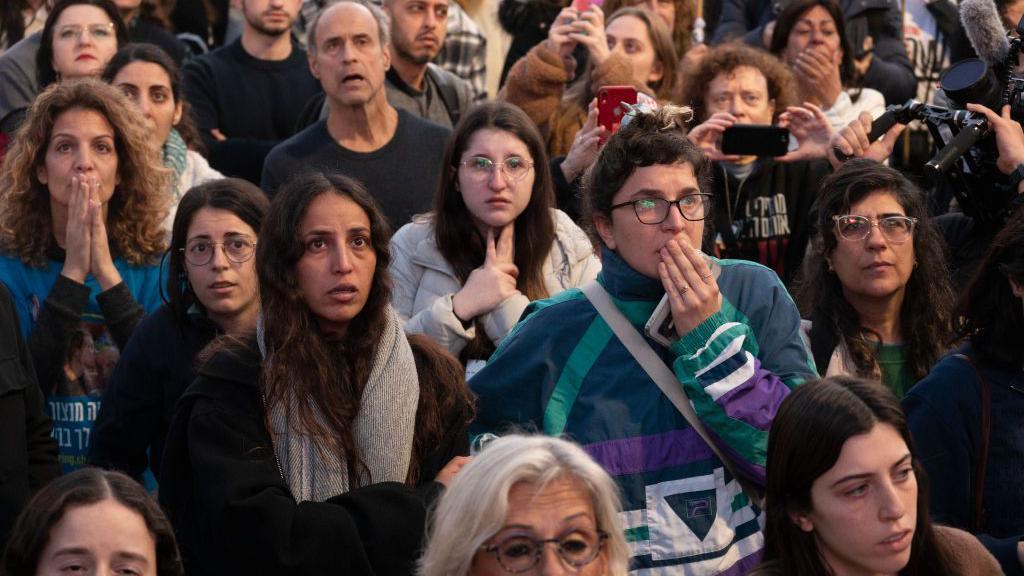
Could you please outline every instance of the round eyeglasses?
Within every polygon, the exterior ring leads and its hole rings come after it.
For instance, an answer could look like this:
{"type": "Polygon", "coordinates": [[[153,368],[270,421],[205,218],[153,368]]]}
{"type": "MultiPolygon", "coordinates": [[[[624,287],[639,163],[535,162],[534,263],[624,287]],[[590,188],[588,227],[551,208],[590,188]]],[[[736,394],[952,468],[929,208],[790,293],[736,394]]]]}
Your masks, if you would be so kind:
{"type": "Polygon", "coordinates": [[[188,242],[185,248],[179,249],[184,255],[187,262],[195,266],[204,266],[212,261],[216,247],[221,246],[228,261],[240,264],[250,260],[254,254],[256,243],[244,237],[228,238],[225,242],[215,242],[203,239],[199,239],[188,242]]]}
{"type": "Polygon", "coordinates": [[[544,545],[555,544],[559,557],[571,567],[580,568],[594,561],[604,546],[609,534],[603,531],[576,530],[559,538],[539,540],[523,535],[510,536],[493,545],[483,546],[482,549],[495,555],[500,566],[509,573],[518,574],[526,572],[537,566],[543,553],[544,545]]]}
{"type": "Polygon", "coordinates": [[[495,162],[487,157],[475,156],[458,163],[465,168],[469,177],[475,181],[482,182],[490,179],[495,170],[500,169],[505,178],[512,181],[520,181],[533,168],[534,163],[517,156],[508,157],[502,162],[495,162]]]}
{"type": "Polygon", "coordinates": [[[643,198],[610,206],[610,210],[612,210],[631,205],[634,209],[636,216],[641,223],[652,225],[660,224],[668,218],[670,206],[676,206],[683,218],[689,221],[702,221],[710,214],[710,210],[713,203],[713,195],[701,193],[683,196],[677,200],[671,201],[661,198],[643,198]]]}
{"type": "Polygon", "coordinates": [[[892,243],[899,244],[906,242],[912,236],[918,218],[896,215],[873,218],[857,215],[838,215],[833,217],[838,234],[844,239],[851,241],[862,241],[869,236],[873,227],[877,226],[885,238],[892,243]]]}

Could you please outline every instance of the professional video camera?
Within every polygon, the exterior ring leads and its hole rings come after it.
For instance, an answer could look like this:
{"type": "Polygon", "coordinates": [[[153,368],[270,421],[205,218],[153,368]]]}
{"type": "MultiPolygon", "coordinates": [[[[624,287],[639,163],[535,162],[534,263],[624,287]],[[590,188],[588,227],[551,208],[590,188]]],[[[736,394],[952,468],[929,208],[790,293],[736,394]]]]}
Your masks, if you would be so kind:
{"type": "MultiPolygon", "coordinates": [[[[999,15],[992,0],[964,0],[960,5],[961,19],[971,43],[979,57],[963,60],[951,66],[941,75],[939,85],[952,106],[945,107],[908,100],[905,104],[888,106],[884,114],[874,121],[869,139],[874,142],[896,123],[906,124],[913,120],[920,120],[930,132],[939,151],[924,165],[924,173],[937,186],[948,183],[963,212],[985,224],[1001,224],[1012,207],[1011,202],[1017,195],[1016,188],[995,166],[998,153],[994,137],[989,137],[990,128],[985,116],[965,110],[967,103],[982,104],[999,113],[1005,103],[1010,105],[1012,117],[1020,123],[1024,118],[1024,77],[1014,76],[1021,50],[1021,39],[1004,34],[999,15]]],[[[1024,37],[1024,17],[1016,29],[1019,35],[1024,37]]]]}

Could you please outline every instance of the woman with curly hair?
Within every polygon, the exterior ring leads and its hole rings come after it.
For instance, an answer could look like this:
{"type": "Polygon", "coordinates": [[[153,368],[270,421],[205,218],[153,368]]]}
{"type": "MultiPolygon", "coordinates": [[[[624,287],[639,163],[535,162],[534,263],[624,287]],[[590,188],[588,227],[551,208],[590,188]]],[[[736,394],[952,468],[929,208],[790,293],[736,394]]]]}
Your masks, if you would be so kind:
{"type": "Polygon", "coordinates": [[[810,326],[804,325],[820,375],[845,374],[879,379],[900,398],[916,382],[924,377],[943,352],[950,333],[950,312],[952,296],[941,239],[929,220],[918,189],[897,171],[867,159],[850,160],[823,182],[818,204],[817,226],[820,236],[814,243],[807,265],[807,276],[799,295],[810,326]]]}
{"type": "Polygon", "coordinates": [[[23,332],[27,337],[41,385],[46,392],[76,395],[102,393],[103,383],[83,387],[84,376],[69,369],[64,360],[73,333],[85,323],[97,347],[123,348],[142,314],[159,308],[159,259],[165,247],[161,223],[166,212],[166,175],[138,112],[118,90],[97,80],[87,79],[54,85],[36,99],[0,170],[0,277],[11,289],[23,332]]]}

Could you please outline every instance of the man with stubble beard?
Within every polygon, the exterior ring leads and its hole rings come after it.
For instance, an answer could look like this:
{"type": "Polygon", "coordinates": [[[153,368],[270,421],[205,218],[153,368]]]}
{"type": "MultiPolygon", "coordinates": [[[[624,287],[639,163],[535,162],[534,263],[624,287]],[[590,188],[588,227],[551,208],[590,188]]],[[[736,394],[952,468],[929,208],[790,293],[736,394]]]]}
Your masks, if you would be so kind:
{"type": "Polygon", "coordinates": [[[386,76],[387,99],[393,106],[407,110],[413,114],[450,128],[454,126],[463,112],[472,104],[473,92],[471,83],[432,63],[444,44],[449,7],[449,0],[383,0],[383,8],[390,18],[392,65],[386,76]]]}
{"type": "Polygon", "coordinates": [[[225,175],[244,178],[255,183],[259,183],[265,157],[275,145],[294,134],[298,118],[306,103],[321,90],[320,85],[309,71],[305,52],[290,34],[301,0],[232,0],[244,14],[244,25],[241,37],[233,43],[190,61],[184,68],[184,90],[209,153],[210,165],[225,175]]]}
{"type": "Polygon", "coordinates": [[[281,184],[303,172],[312,170],[345,174],[362,182],[396,229],[409,221],[413,215],[429,211],[442,165],[442,156],[450,130],[391,105],[384,86],[386,73],[393,63],[390,46],[388,18],[380,8],[363,0],[342,0],[326,7],[314,17],[308,30],[309,67],[322,84],[328,109],[327,115],[278,146],[267,156],[260,187],[272,197],[281,184]]]}

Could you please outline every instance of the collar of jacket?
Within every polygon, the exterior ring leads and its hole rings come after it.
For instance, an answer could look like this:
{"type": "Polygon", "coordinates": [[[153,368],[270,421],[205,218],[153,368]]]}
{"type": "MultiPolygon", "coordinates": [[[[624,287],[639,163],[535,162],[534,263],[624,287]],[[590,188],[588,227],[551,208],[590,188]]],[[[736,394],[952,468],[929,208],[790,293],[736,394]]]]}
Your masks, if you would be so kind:
{"type": "Polygon", "coordinates": [[[633,301],[637,300],[648,301],[657,301],[666,293],[660,280],[646,277],[635,270],[615,252],[602,244],[601,251],[602,270],[599,274],[598,280],[611,296],[618,300],[633,301]]]}

